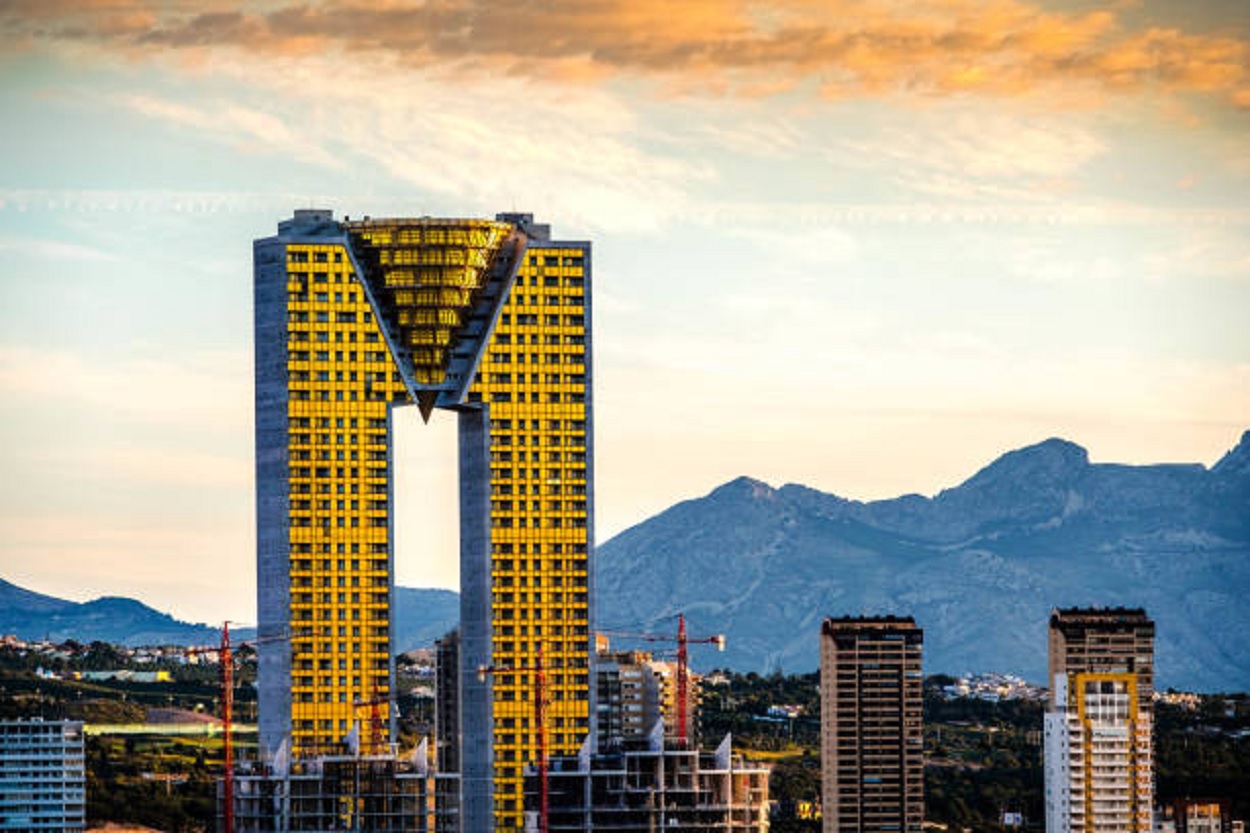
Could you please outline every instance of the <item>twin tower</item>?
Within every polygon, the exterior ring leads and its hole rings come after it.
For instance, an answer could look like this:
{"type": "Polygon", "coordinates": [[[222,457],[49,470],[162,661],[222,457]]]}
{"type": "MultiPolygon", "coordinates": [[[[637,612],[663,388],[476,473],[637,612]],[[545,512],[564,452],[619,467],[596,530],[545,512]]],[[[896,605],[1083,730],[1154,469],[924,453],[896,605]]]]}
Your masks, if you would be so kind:
{"type": "Polygon", "coordinates": [[[339,753],[350,739],[369,755],[388,751],[394,734],[394,591],[393,408],[413,404],[427,421],[435,409],[454,411],[458,420],[461,591],[459,692],[462,830],[486,829],[492,814],[503,829],[521,825],[523,768],[538,755],[539,739],[531,671],[540,661],[546,672],[548,754],[575,754],[591,730],[593,709],[589,662],[592,649],[593,431],[590,307],[591,253],[588,241],[552,241],[549,228],[525,214],[502,214],[494,219],[335,219],[328,210],[297,210],[275,235],[254,243],[260,739],[263,754],[300,759],[339,753]]]}

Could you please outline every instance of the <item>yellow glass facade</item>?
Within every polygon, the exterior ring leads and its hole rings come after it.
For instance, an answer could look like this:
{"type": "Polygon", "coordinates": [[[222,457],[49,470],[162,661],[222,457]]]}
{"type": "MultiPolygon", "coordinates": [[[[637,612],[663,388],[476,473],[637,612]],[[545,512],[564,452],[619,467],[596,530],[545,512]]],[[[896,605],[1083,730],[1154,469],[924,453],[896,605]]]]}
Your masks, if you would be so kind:
{"type": "Polygon", "coordinates": [[[522,782],[524,765],[536,761],[539,742],[534,706],[534,683],[540,643],[546,669],[548,750],[551,755],[576,753],[589,730],[589,490],[587,329],[585,287],[588,251],[576,246],[546,246],[532,242],[502,311],[469,398],[490,402],[491,435],[493,666],[497,830],[520,829],[523,816],[522,782]]]}
{"type": "MultiPolygon", "coordinates": [[[[585,244],[531,240],[508,297],[500,310],[467,398],[488,405],[490,418],[491,564],[494,757],[497,830],[522,829],[524,769],[538,754],[534,679],[541,644],[546,672],[548,755],[575,754],[590,730],[589,630],[591,457],[587,287],[590,253],[585,244]]],[[[285,244],[289,587],[292,752],[298,756],[342,752],[344,738],[358,723],[362,752],[382,752],[389,739],[391,546],[389,406],[409,401],[401,373],[345,245],[338,242],[285,244]],[[370,722],[376,712],[383,730],[376,738],[370,722]]],[[[349,224],[356,261],[370,272],[370,284],[417,384],[439,384],[456,326],[462,324],[489,260],[487,251],[510,225],[485,221],[456,221],[462,229],[349,224]]]]}
{"type": "Polygon", "coordinates": [[[390,690],[389,434],[388,402],[405,397],[402,384],[344,246],[294,244],[287,246],[287,279],[290,598],[292,747],[297,755],[337,752],[354,723],[361,724],[361,750],[372,751],[378,741],[389,741],[389,731],[376,739],[372,725],[375,698],[382,721],[390,721],[385,701],[390,690]]]}
{"type": "Polygon", "coordinates": [[[358,223],[351,227],[362,244],[357,253],[376,272],[373,282],[382,302],[392,311],[397,340],[407,352],[415,383],[427,385],[443,384],[455,339],[471,313],[474,296],[486,285],[488,268],[512,228],[510,224],[479,220],[431,221],[382,221],[358,223]]]}

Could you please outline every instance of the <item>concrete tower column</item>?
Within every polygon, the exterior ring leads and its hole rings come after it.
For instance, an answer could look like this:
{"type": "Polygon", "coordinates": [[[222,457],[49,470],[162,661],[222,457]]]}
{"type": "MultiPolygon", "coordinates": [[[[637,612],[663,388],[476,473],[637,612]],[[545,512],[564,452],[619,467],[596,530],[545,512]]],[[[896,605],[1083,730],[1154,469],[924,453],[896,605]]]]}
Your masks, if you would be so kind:
{"type": "Polygon", "coordinates": [[[488,405],[459,411],[460,577],[460,640],[459,663],[461,763],[460,774],[460,833],[490,833],[494,825],[493,709],[491,675],[479,675],[479,668],[492,665],[491,617],[490,425],[488,405]]]}

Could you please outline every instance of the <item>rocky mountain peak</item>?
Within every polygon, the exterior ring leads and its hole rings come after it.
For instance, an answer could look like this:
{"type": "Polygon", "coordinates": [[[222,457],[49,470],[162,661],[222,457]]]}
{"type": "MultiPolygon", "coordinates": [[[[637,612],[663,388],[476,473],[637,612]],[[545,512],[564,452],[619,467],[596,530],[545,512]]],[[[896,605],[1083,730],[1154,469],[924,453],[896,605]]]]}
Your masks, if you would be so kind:
{"type": "Polygon", "coordinates": [[[1089,457],[1086,449],[1072,442],[1058,438],[1051,439],[1004,454],[964,483],[960,488],[999,487],[1012,484],[1022,484],[1054,486],[1071,484],[1090,467],[1089,457]]]}
{"type": "Polygon", "coordinates": [[[596,548],[599,616],[605,622],[651,622],[683,610],[694,629],[729,634],[727,651],[715,661],[739,670],[810,669],[818,664],[820,617],[846,611],[910,614],[925,628],[925,665],[929,670],[996,668],[1044,681],[1046,673],[1045,619],[1056,604],[1143,606],[1158,624],[1157,672],[1162,683],[1202,690],[1244,689],[1250,682],[1250,644],[1243,638],[1250,621],[1241,597],[1250,580],[1250,439],[1249,435],[1216,466],[1091,464],[1084,447],[1055,438],[1003,455],[963,483],[931,499],[915,495],[863,504],[790,483],[777,489],[750,478],[739,478],[641,523],[596,548]]]}
{"type": "Polygon", "coordinates": [[[1222,476],[1244,477],[1250,474],[1250,430],[1247,430],[1242,436],[1239,443],[1219,460],[1212,469],[1212,473],[1222,476]]]}
{"type": "Polygon", "coordinates": [[[708,496],[712,500],[725,499],[772,500],[776,498],[776,491],[768,484],[759,480],[744,475],[736,478],[714,489],[708,496]]]}
{"type": "Polygon", "coordinates": [[[1080,504],[1081,485],[1091,470],[1087,451],[1083,447],[1062,439],[1051,439],[1004,454],[960,485],[943,491],[929,504],[912,507],[915,518],[903,513],[904,503],[874,505],[884,518],[894,513],[899,516],[899,529],[937,539],[954,540],[1004,524],[1030,524],[1045,523],[1066,515],[1080,504]]]}

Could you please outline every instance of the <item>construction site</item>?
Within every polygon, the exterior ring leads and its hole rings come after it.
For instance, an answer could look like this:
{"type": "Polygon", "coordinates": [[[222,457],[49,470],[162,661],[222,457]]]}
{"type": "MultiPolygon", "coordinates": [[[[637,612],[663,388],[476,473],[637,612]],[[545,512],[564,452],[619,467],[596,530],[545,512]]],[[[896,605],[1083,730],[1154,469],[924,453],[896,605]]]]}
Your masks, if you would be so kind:
{"type": "Polygon", "coordinates": [[[663,740],[663,723],[656,725],[651,742],[646,748],[616,751],[603,755],[553,759],[547,769],[549,808],[545,828],[537,808],[530,816],[539,816],[536,830],[621,832],[681,829],[684,833],[762,833],[768,830],[768,768],[749,765],[732,752],[728,734],[715,751],[702,751],[663,740]]]}
{"type": "MultiPolygon", "coordinates": [[[[289,831],[370,831],[374,833],[452,833],[460,828],[454,813],[443,813],[435,799],[440,781],[454,781],[456,777],[432,773],[418,754],[405,759],[392,755],[344,755],[312,758],[293,763],[287,770],[273,769],[263,772],[241,772],[234,777],[233,830],[278,833],[289,831]]],[[[225,807],[224,781],[219,803],[225,807]]],[[[221,828],[229,829],[223,816],[221,828]]]]}
{"type": "MultiPolygon", "coordinates": [[[[595,671],[599,700],[596,736],[586,739],[578,755],[549,755],[546,750],[548,692],[542,654],[529,672],[535,707],[533,718],[540,738],[538,753],[524,765],[522,830],[531,833],[554,831],[647,831],[677,829],[699,833],[761,833],[768,829],[768,768],[746,763],[733,752],[728,734],[714,751],[698,749],[698,677],[687,669],[687,644],[701,642],[719,647],[724,637],[690,638],[685,631],[684,618],[678,617],[677,635],[633,634],[634,639],[677,642],[676,663],[655,660],[645,651],[610,652],[606,637],[601,636],[595,671]]],[[[433,749],[427,739],[402,756],[390,741],[376,701],[356,701],[357,709],[367,709],[368,719],[357,721],[338,754],[293,757],[283,750],[265,762],[249,761],[224,776],[219,787],[219,828],[227,833],[280,833],[284,831],[351,831],[456,833],[462,829],[458,738],[457,641],[455,631],[438,643],[437,706],[433,749]]],[[[501,669],[481,667],[478,674],[488,679],[501,669]]],[[[231,650],[224,641],[219,653],[228,659],[231,650]]]]}
{"type": "MultiPolygon", "coordinates": [[[[697,752],[686,647],[701,643],[724,648],[722,636],[690,637],[680,616],[674,634],[634,634],[643,641],[676,644],[676,664],[616,659],[599,704],[593,620],[593,414],[590,241],[553,239],[550,226],[516,212],[485,219],[414,217],[338,221],[329,210],[299,209],[271,236],[254,241],[256,393],[258,743],[260,763],[236,776],[227,748],[221,798],[224,832],[275,830],[547,832],[558,812],[565,829],[636,829],[753,830],[766,826],[767,773],[733,764],[726,744],[715,754],[697,752]],[[440,646],[436,742],[431,754],[397,755],[397,687],[393,647],[395,538],[393,409],[413,403],[425,422],[439,409],[456,420],[459,505],[459,629],[454,641],[440,646]],[[599,711],[636,705],[655,717],[638,724],[599,711]],[[658,741],[636,735],[661,727],[658,741]]],[[[229,649],[222,657],[228,687],[229,649]]]]}

